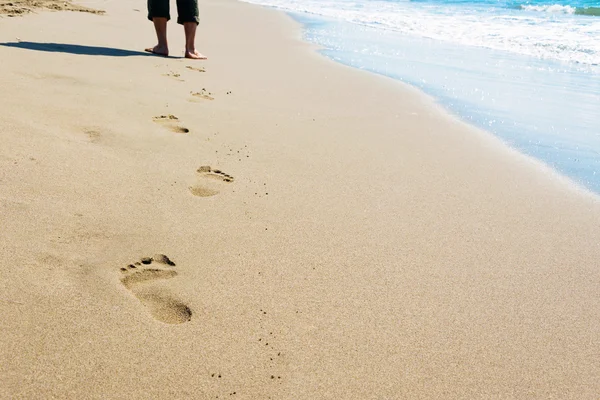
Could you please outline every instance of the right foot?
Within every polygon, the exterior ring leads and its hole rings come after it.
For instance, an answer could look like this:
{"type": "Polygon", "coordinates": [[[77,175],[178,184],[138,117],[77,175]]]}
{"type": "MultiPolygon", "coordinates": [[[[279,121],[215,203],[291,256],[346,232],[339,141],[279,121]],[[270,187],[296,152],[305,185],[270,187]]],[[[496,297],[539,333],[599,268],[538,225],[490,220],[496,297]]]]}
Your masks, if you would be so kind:
{"type": "Polygon", "coordinates": [[[194,49],[190,49],[192,50],[186,50],[185,54],[185,58],[202,60],[206,60],[208,58],[194,49]]]}
{"type": "Polygon", "coordinates": [[[168,57],[169,51],[168,52],[168,47],[165,45],[156,45],[155,47],[151,48],[146,48],[145,51],[148,52],[158,55],[168,57]]]}

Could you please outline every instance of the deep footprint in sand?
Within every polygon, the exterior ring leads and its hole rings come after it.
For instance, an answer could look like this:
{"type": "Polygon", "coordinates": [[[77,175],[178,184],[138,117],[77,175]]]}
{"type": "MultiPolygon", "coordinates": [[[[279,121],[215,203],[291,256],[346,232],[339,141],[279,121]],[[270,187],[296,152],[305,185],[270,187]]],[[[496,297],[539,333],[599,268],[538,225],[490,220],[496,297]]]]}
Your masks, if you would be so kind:
{"type": "Polygon", "coordinates": [[[175,265],[166,255],[158,254],[151,258],[143,258],[139,262],[120,268],[122,275],[121,281],[126,288],[130,290],[156,320],[169,324],[179,324],[190,321],[192,313],[189,307],[168,292],[159,282],[176,277],[178,274],[173,268],[175,265]]]}
{"type": "Polygon", "coordinates": [[[153,117],[153,121],[162,125],[168,128],[172,131],[178,133],[188,133],[190,132],[188,128],[183,127],[179,125],[179,118],[173,115],[163,115],[159,116],[153,117]]]}
{"type": "Polygon", "coordinates": [[[213,169],[209,166],[202,166],[197,171],[199,183],[189,188],[192,194],[201,197],[209,197],[217,194],[228,184],[234,181],[233,177],[217,169],[213,169]]]}

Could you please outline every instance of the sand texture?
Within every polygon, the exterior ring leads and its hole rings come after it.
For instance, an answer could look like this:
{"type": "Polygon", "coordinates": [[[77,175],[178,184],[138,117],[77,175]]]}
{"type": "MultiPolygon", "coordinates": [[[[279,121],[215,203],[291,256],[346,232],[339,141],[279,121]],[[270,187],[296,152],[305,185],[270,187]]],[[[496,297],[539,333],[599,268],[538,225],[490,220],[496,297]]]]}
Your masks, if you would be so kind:
{"type": "Polygon", "coordinates": [[[183,29],[172,21],[169,33],[171,58],[159,58],[142,51],[156,40],[141,0],[97,1],[76,4],[106,11],[102,16],[89,13],[35,12],[20,18],[0,18],[0,380],[0,399],[596,399],[600,390],[600,205],[596,197],[576,188],[537,163],[444,113],[431,99],[395,81],[337,65],[300,40],[299,26],[280,12],[228,0],[202,0],[198,47],[210,59],[200,62],[183,59],[183,29]]]}
{"type": "Polygon", "coordinates": [[[72,11],[87,12],[97,14],[103,14],[104,11],[78,5],[66,0],[0,0],[0,15],[4,14],[13,17],[33,12],[37,9],[46,9],[60,11],[72,11]]]}

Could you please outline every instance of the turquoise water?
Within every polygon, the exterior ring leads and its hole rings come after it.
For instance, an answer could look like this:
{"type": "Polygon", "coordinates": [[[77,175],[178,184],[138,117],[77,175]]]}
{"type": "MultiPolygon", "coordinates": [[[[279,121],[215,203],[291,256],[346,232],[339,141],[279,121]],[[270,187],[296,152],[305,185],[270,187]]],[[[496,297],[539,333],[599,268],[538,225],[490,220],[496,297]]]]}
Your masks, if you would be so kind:
{"type": "Polygon", "coordinates": [[[344,64],[381,74],[409,83],[434,96],[441,104],[464,120],[491,132],[513,147],[544,162],[588,189],[600,194],[600,0],[542,1],[510,1],[418,0],[414,1],[380,0],[247,0],[253,2],[285,10],[304,25],[306,40],[319,44],[325,55],[344,64]]]}

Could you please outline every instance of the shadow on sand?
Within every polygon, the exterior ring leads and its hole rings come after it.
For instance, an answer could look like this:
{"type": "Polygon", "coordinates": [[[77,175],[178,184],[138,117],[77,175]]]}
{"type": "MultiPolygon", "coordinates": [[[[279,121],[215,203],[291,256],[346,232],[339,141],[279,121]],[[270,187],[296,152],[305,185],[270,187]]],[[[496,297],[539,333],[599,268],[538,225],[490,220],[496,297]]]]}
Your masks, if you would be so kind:
{"type": "Polygon", "coordinates": [[[101,56],[119,57],[140,56],[152,56],[152,54],[142,51],[134,51],[105,47],[89,46],[70,44],[48,43],[43,43],[20,41],[22,42],[16,42],[0,43],[0,46],[11,47],[31,50],[49,52],[56,52],[82,55],[101,56]]]}

